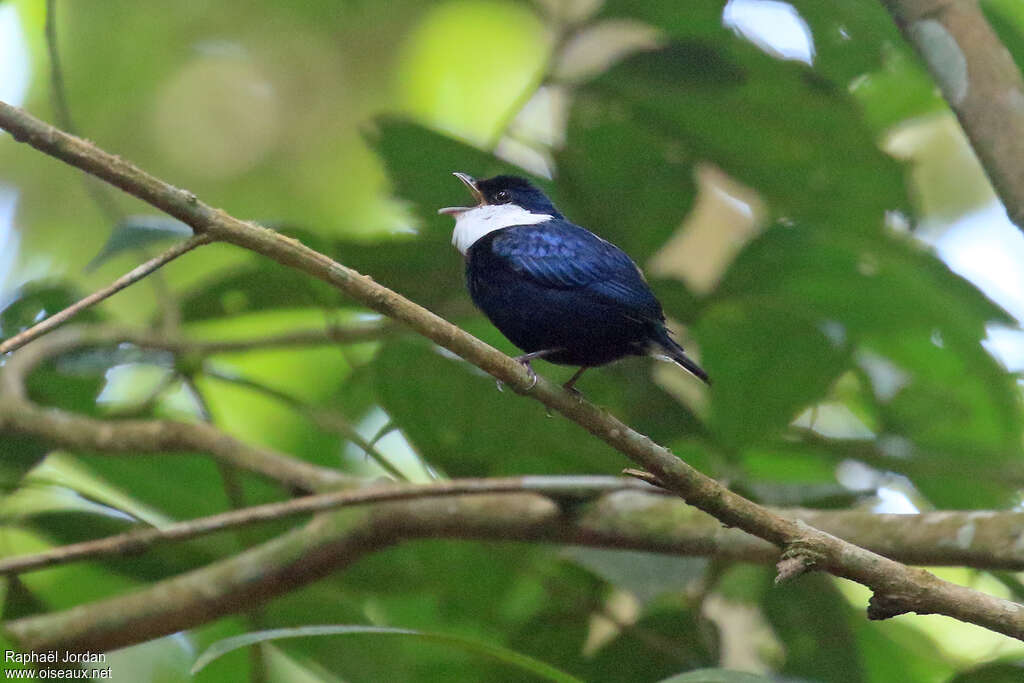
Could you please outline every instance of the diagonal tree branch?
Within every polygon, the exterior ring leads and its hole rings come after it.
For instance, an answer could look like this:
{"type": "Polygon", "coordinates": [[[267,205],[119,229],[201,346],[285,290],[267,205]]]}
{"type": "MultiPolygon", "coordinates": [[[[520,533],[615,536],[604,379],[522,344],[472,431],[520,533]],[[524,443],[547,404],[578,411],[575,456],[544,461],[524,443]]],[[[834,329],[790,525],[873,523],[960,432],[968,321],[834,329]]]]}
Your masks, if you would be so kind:
{"type": "MultiPolygon", "coordinates": [[[[768,564],[778,561],[781,553],[773,545],[736,529],[725,529],[718,521],[679,500],[637,483],[631,486],[617,478],[584,476],[452,481],[427,486],[378,488],[360,492],[329,494],[336,501],[378,498],[375,504],[319,517],[262,545],[203,568],[161,582],[137,592],[55,613],[12,620],[4,628],[26,648],[39,651],[60,648],[101,651],[136,643],[202,624],[289,592],[373,553],[408,540],[423,538],[549,542],[619,549],[633,549],[768,564]],[[388,501],[417,493],[438,494],[445,486],[452,495],[388,501]],[[506,493],[467,493],[477,487],[479,492],[508,488],[506,493]]],[[[1021,551],[1011,549],[1019,533],[1022,513],[943,512],[920,515],[879,515],[863,511],[782,510],[778,513],[855,538],[914,563],[960,564],[1019,568],[1024,562],[1021,551]],[[976,542],[964,545],[962,529],[977,525],[976,542]],[[984,557],[974,552],[979,547],[996,554],[984,557]]],[[[277,509],[328,500],[324,495],[277,505],[277,509]]]]}
{"type": "MultiPolygon", "coordinates": [[[[12,106],[0,102],[0,127],[41,151],[102,178],[192,226],[194,231],[256,252],[329,283],[371,309],[404,324],[506,383],[517,393],[528,395],[583,427],[652,473],[664,486],[727,525],[737,527],[781,547],[790,559],[799,557],[805,569],[822,569],[865,585],[874,591],[875,599],[868,609],[868,618],[885,618],[901,612],[940,613],[1024,640],[1024,607],[941,579],[927,572],[900,564],[804,524],[784,518],[732,492],[601,409],[547,381],[531,377],[520,364],[438,316],[332,259],[276,232],[234,218],[199,201],[194,195],[165,183],[125,161],[45,123],[12,106]]],[[[353,543],[374,545],[361,535],[353,543]]],[[[250,552],[266,551],[272,543],[250,552]]]]}
{"type": "MultiPolygon", "coordinates": [[[[182,541],[238,527],[295,516],[353,506],[406,500],[476,494],[539,493],[558,502],[567,499],[589,503],[586,511],[562,518],[565,535],[574,527],[591,545],[706,556],[752,562],[775,562],[779,557],[777,548],[740,530],[725,528],[714,519],[664,491],[629,479],[603,476],[528,476],[522,477],[450,480],[423,484],[375,484],[359,490],[336,491],[241,509],[157,528],[148,528],[54,548],[36,554],[0,559],[0,574],[15,574],[61,564],[112,555],[134,554],[156,544],[182,541]],[[628,496],[613,494],[628,491],[628,496]]],[[[878,514],[865,510],[773,509],[780,516],[797,519],[894,559],[913,564],[1024,571],[1024,548],[1018,546],[1019,531],[1024,527],[1024,512],[944,511],[915,514],[878,514]]]]}
{"type": "Polygon", "coordinates": [[[359,505],[405,500],[473,494],[538,492],[554,497],[589,498],[604,492],[629,489],[642,490],[651,488],[627,479],[603,476],[534,476],[526,477],[452,480],[421,484],[392,485],[380,484],[357,490],[346,490],[302,497],[287,501],[250,507],[157,528],[150,528],[123,533],[105,538],[58,547],[37,554],[0,559],[0,574],[14,574],[65,563],[109,555],[135,553],[154,544],[185,540],[212,533],[277,519],[359,505]]]}
{"type": "Polygon", "coordinates": [[[960,122],[1011,219],[1020,229],[1024,230],[1024,78],[1010,54],[988,23],[977,0],[883,0],[906,39],[916,48],[960,122]]]}
{"type": "Polygon", "coordinates": [[[316,466],[274,451],[242,442],[205,423],[194,424],[161,420],[131,420],[105,421],[39,406],[29,401],[25,393],[24,379],[38,363],[67,351],[84,347],[81,328],[69,328],[38,340],[15,353],[7,361],[0,376],[0,429],[37,436],[54,445],[68,449],[108,453],[208,452],[220,462],[260,474],[285,485],[305,491],[320,491],[356,485],[360,481],[335,470],[316,466]]]}

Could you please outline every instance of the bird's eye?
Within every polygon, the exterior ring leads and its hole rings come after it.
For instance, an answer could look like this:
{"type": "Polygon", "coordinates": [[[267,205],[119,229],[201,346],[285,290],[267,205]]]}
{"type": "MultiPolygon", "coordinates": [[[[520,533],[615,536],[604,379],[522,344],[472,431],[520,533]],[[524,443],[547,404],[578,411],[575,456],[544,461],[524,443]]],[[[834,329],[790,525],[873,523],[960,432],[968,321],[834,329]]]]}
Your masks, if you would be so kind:
{"type": "Polygon", "coordinates": [[[511,199],[511,193],[507,190],[500,190],[495,194],[495,198],[496,202],[501,203],[508,203],[511,199]]]}

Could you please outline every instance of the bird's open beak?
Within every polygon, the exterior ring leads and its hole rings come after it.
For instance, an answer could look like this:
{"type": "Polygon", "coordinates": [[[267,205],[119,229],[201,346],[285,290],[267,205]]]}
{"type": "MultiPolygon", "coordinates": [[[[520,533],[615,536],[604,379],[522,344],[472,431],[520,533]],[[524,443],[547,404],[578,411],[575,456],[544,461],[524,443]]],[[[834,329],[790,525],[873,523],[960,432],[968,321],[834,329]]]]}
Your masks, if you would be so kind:
{"type": "MultiPolygon", "coordinates": [[[[469,190],[473,197],[478,202],[476,206],[482,206],[487,203],[477,186],[476,181],[473,177],[465,173],[459,172],[454,172],[453,175],[463,182],[469,190]]],[[[456,216],[461,213],[476,207],[446,207],[438,210],[439,214],[456,216]]]]}

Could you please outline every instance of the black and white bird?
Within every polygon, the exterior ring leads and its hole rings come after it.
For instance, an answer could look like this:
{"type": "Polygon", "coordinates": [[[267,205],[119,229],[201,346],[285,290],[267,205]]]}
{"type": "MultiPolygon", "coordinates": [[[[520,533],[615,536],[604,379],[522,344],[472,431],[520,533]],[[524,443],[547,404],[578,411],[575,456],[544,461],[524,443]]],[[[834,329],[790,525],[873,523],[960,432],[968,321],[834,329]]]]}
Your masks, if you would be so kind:
{"type": "Polygon", "coordinates": [[[533,372],[530,361],[539,357],[556,364],[580,367],[564,386],[571,390],[584,371],[632,355],[651,355],[672,360],[709,385],[708,375],[669,335],[661,305],[648,286],[640,269],[620,248],[567,220],[540,190],[523,178],[506,174],[479,181],[464,173],[454,173],[467,187],[477,202],[475,206],[442,208],[439,213],[455,216],[453,244],[465,257],[467,286],[473,302],[512,343],[527,353],[516,359],[533,372]]]}

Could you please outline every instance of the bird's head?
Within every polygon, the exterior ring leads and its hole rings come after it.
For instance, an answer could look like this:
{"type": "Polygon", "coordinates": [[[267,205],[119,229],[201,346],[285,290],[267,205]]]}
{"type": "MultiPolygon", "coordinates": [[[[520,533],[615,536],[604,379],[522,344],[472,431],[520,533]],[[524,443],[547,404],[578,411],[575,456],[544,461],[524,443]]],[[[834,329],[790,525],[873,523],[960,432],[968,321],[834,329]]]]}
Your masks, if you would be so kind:
{"type": "Polygon", "coordinates": [[[508,205],[516,207],[533,214],[541,214],[558,218],[562,216],[544,193],[524,178],[510,175],[500,175],[487,179],[478,180],[465,173],[457,172],[453,174],[463,182],[477,202],[477,206],[465,207],[449,207],[441,209],[439,213],[457,216],[461,213],[484,206],[493,206],[508,205]]]}

